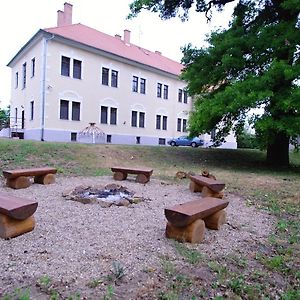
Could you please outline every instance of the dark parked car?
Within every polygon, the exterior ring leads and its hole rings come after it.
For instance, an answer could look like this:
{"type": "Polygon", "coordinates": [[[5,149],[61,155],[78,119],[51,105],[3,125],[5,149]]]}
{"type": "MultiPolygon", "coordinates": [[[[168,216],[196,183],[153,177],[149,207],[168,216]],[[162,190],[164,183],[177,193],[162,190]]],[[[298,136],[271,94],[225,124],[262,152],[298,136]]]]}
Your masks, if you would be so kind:
{"type": "Polygon", "coordinates": [[[180,136],[182,137],[175,138],[168,141],[167,143],[172,146],[188,146],[195,147],[202,146],[204,143],[204,141],[197,137],[191,138],[190,138],[187,136],[180,136]]]}

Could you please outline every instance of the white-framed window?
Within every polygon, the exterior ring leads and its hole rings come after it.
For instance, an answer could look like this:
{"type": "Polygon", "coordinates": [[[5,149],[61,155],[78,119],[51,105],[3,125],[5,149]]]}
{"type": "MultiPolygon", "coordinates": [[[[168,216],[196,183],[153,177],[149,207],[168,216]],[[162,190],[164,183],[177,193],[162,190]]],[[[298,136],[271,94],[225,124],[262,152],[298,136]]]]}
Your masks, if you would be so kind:
{"type": "Polygon", "coordinates": [[[31,62],[31,78],[35,76],[35,62],[36,62],[34,57],[33,59],[32,57],[31,62]]]}
{"type": "Polygon", "coordinates": [[[180,132],[187,132],[187,119],[183,118],[177,118],[177,131],[180,132]]]}
{"type": "Polygon", "coordinates": [[[17,89],[19,85],[19,74],[17,71],[15,74],[15,89],[17,89]]]}
{"type": "Polygon", "coordinates": [[[167,116],[163,115],[156,115],[156,129],[161,130],[167,130],[167,116]]]}
{"type": "Polygon", "coordinates": [[[144,128],[145,126],[145,112],[142,112],[133,110],[131,113],[131,126],[134,127],[144,128]]]}
{"type": "Polygon", "coordinates": [[[146,80],[145,78],[141,78],[137,76],[133,76],[132,79],[132,92],[138,93],[138,92],[142,94],[146,94],[146,80]]]}
{"type": "Polygon", "coordinates": [[[101,105],[100,110],[100,122],[101,124],[105,124],[116,125],[117,123],[117,109],[116,107],[112,107],[101,105]]]}
{"type": "Polygon", "coordinates": [[[102,76],[101,81],[103,86],[104,85],[118,88],[118,82],[119,72],[116,70],[111,69],[106,67],[102,67],[102,73],[101,71],[102,76]]]}
{"type": "Polygon", "coordinates": [[[30,104],[30,120],[33,120],[34,118],[34,101],[31,101],[30,104]]]}
{"type": "Polygon", "coordinates": [[[23,84],[22,88],[24,89],[26,86],[26,61],[22,66],[23,84]]]}
{"type": "Polygon", "coordinates": [[[77,79],[81,79],[82,77],[82,61],[77,59],[72,59],[69,57],[65,56],[61,56],[61,75],[68,77],[70,77],[71,72],[70,72],[72,67],[72,74],[73,78],[77,79]]]}
{"type": "Polygon", "coordinates": [[[70,119],[74,121],[80,121],[80,109],[81,103],[79,102],[60,99],[60,119],[63,120],[68,120],[70,119]],[[70,114],[71,111],[71,116],[70,114]]]}

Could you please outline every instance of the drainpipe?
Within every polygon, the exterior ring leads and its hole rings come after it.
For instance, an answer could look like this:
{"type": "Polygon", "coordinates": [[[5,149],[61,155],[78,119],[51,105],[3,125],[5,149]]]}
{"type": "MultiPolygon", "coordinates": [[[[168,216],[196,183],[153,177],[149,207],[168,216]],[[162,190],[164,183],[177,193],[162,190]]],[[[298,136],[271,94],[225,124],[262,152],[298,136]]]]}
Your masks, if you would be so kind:
{"type": "Polygon", "coordinates": [[[43,38],[42,57],[42,72],[41,91],[41,104],[42,108],[41,113],[42,111],[41,118],[41,141],[44,141],[45,121],[45,112],[46,92],[46,75],[47,59],[47,55],[48,41],[54,38],[55,37],[52,33],[52,36],[48,38],[43,38]]]}

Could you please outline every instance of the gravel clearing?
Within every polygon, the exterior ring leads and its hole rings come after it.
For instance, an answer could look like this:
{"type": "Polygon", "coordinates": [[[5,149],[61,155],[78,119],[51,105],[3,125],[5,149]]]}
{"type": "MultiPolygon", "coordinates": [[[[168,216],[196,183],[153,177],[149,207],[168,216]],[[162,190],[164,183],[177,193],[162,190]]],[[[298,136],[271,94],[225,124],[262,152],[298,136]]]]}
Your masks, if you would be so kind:
{"type": "MultiPolygon", "coordinates": [[[[111,274],[112,262],[118,262],[125,267],[126,275],[121,285],[115,288],[116,299],[139,299],[139,291],[150,277],[144,271],[161,269],[161,256],[167,256],[174,260],[181,260],[171,241],[164,237],[166,222],[164,215],[164,208],[175,204],[198,199],[199,193],[190,193],[187,182],[167,183],[157,179],[152,179],[146,184],[138,184],[132,179],[120,182],[114,181],[111,176],[99,177],[58,177],[55,184],[45,185],[34,184],[26,189],[14,190],[7,187],[3,178],[0,187],[0,191],[38,201],[38,208],[35,214],[36,228],[31,232],[9,240],[0,239],[0,262],[1,266],[0,297],[12,292],[17,288],[30,288],[31,299],[49,299],[49,295],[40,292],[36,284],[42,276],[51,277],[54,287],[60,291],[62,298],[79,291],[82,299],[103,299],[98,295],[104,295],[107,286],[100,286],[96,289],[92,289],[87,286],[91,281],[111,274]],[[108,208],[102,208],[96,204],[86,204],[64,199],[62,193],[81,185],[103,186],[109,183],[117,183],[125,186],[137,196],[147,198],[148,200],[125,207],[112,206],[108,208]]],[[[225,193],[225,198],[231,202],[227,208],[228,221],[219,231],[207,230],[204,242],[197,245],[186,244],[190,247],[211,258],[241,253],[245,256],[252,251],[251,246],[255,243],[263,243],[274,227],[274,217],[253,207],[247,207],[245,201],[234,195],[230,195],[225,193]]]]}

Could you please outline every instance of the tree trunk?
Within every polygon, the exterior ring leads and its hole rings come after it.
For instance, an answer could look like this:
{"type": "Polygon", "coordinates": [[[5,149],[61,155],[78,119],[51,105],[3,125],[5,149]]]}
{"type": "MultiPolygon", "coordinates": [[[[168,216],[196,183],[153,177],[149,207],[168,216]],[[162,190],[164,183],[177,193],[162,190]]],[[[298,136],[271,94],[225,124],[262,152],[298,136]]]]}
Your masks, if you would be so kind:
{"type": "Polygon", "coordinates": [[[274,166],[288,166],[289,164],[289,138],[286,134],[282,133],[277,133],[274,137],[274,139],[268,144],[267,149],[267,163],[274,166]]]}

